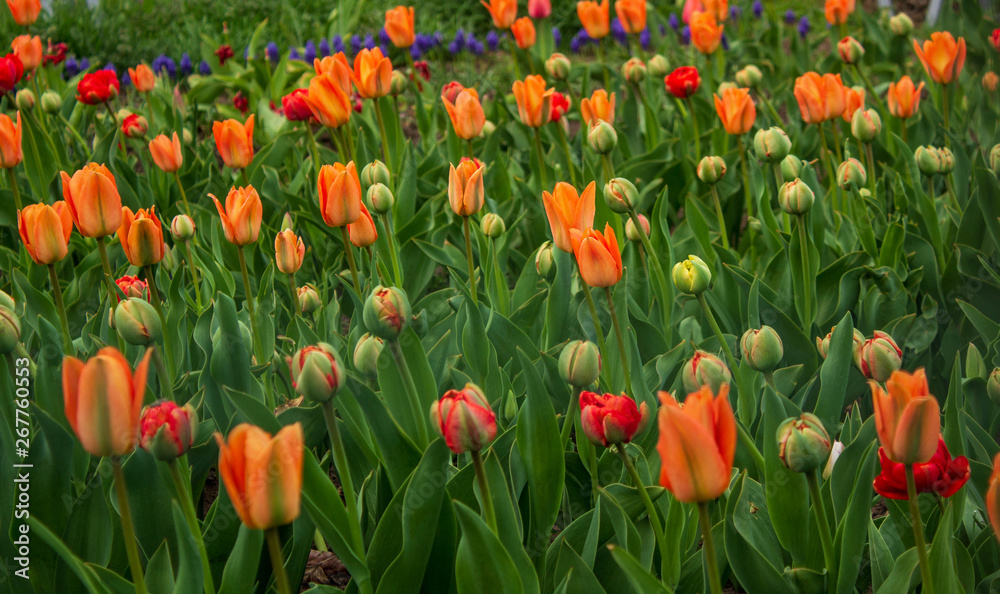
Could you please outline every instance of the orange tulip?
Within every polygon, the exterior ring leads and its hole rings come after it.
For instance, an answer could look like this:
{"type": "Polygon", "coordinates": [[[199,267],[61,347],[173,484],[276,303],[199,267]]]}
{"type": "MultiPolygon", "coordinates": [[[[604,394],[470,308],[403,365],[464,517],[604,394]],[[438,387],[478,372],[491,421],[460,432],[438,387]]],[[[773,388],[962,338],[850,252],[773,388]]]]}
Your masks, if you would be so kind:
{"type": "Polygon", "coordinates": [[[717,499],[729,485],[736,444],[737,431],[734,415],[728,399],[729,384],[722,384],[716,397],[708,386],[702,386],[699,391],[689,394],[682,407],[670,394],[660,391],[659,395],[662,405],[658,415],[659,435],[657,450],[661,458],[660,484],[670,491],[678,501],[685,503],[701,503],[717,499]]]}
{"type": "Polygon", "coordinates": [[[97,238],[114,234],[121,225],[122,217],[122,206],[115,179],[105,165],[89,162],[84,168],[78,171],[71,177],[65,172],[61,172],[64,199],[74,222],[82,236],[97,238]]]}
{"type": "Polygon", "coordinates": [[[536,128],[548,123],[551,117],[551,106],[554,89],[546,89],[545,79],[539,75],[528,75],[523,82],[519,80],[513,83],[513,92],[518,108],[520,118],[524,124],[536,128]]]}
{"type": "Polygon", "coordinates": [[[724,25],[718,24],[715,15],[709,12],[697,12],[691,15],[690,24],[691,43],[703,54],[712,54],[719,48],[724,29],[724,25]]]}
{"type": "Polygon", "coordinates": [[[398,48],[408,48],[413,45],[415,40],[414,27],[414,7],[398,6],[394,8],[386,11],[384,28],[394,46],[398,48]]]}
{"type": "Polygon", "coordinates": [[[529,49],[536,43],[536,32],[535,27],[532,21],[529,17],[523,17],[514,21],[511,27],[511,31],[517,45],[521,49],[529,49]]]}
{"type": "Polygon", "coordinates": [[[560,250],[571,253],[574,251],[570,232],[574,229],[582,231],[593,226],[595,211],[596,184],[592,181],[580,195],[575,187],[565,182],[558,182],[551,194],[547,191],[543,191],[542,195],[543,203],[553,237],[553,243],[560,250]]]}
{"type": "Polygon", "coordinates": [[[146,388],[146,376],[152,350],[148,349],[133,373],[130,364],[115,347],[104,347],[85,363],[69,355],[63,359],[62,380],[65,416],[86,451],[97,457],[122,456],[132,451],[138,440],[140,424],[140,416],[146,388]]]}
{"type": "Polygon", "coordinates": [[[703,11],[707,12],[713,15],[718,22],[725,21],[729,16],[728,0],[701,0],[702,7],[703,11]]]}
{"type": "Polygon", "coordinates": [[[122,223],[117,232],[123,249],[127,258],[132,265],[140,268],[158,263],[163,259],[165,252],[162,225],[155,213],[155,206],[145,209],[140,209],[133,214],[131,209],[125,205],[122,209],[122,223]]]}
{"type": "Polygon", "coordinates": [[[177,133],[173,132],[171,139],[162,134],[154,138],[149,144],[149,149],[154,162],[162,171],[169,173],[175,172],[179,170],[183,163],[183,155],[179,138],[177,133]]]}
{"type": "Polygon", "coordinates": [[[129,68],[128,71],[130,79],[138,92],[144,93],[152,91],[154,89],[156,81],[155,75],[150,67],[144,64],[140,64],[134,68],[129,68]]]}
{"type": "Polygon", "coordinates": [[[799,105],[803,121],[812,124],[819,124],[842,115],[846,106],[846,91],[839,74],[826,74],[822,76],[815,72],[808,72],[795,80],[794,93],[799,105]]]}
{"type": "Polygon", "coordinates": [[[490,12],[495,28],[503,30],[510,28],[516,18],[517,12],[517,0],[492,0],[488,3],[483,0],[479,0],[490,12]]]}
{"type": "Polygon", "coordinates": [[[5,114],[0,114],[0,168],[9,169],[14,167],[21,163],[23,159],[22,144],[22,133],[20,113],[18,110],[16,117],[16,124],[5,114]]]}
{"type": "Polygon", "coordinates": [[[581,277],[589,286],[597,288],[609,287],[617,283],[622,277],[623,269],[620,250],[614,231],[607,223],[603,234],[589,227],[582,231],[578,229],[570,229],[570,235],[574,253],[577,261],[581,277]]]}
{"type": "Polygon", "coordinates": [[[349,96],[352,90],[351,74],[352,70],[343,51],[337,54],[314,60],[314,67],[316,75],[326,74],[332,77],[345,94],[349,96]]]}
{"type": "Polygon", "coordinates": [[[615,117],[615,93],[608,94],[604,89],[599,89],[594,91],[591,97],[581,99],[580,103],[581,117],[588,127],[593,126],[599,119],[613,125],[615,117]]]}
{"type": "Polygon", "coordinates": [[[603,0],[600,4],[591,0],[584,0],[577,2],[577,12],[580,22],[591,38],[599,40],[607,36],[610,31],[610,23],[609,4],[608,0],[603,0]]]}
{"type": "Polygon", "coordinates": [[[214,434],[220,450],[218,467],[221,478],[238,516],[249,529],[265,530],[288,524],[297,518],[300,512],[300,497],[302,485],[303,447],[303,434],[301,424],[295,423],[284,427],[274,436],[253,425],[243,423],[236,426],[225,441],[219,433],[214,434]]]}
{"type": "Polygon", "coordinates": [[[891,114],[898,118],[907,119],[916,114],[919,107],[921,96],[925,83],[921,82],[919,86],[915,86],[909,76],[904,76],[897,82],[890,82],[888,90],[888,108],[891,114]]]}
{"type": "Polygon", "coordinates": [[[384,96],[388,94],[390,90],[392,71],[392,65],[390,60],[382,54],[380,48],[376,47],[372,50],[364,49],[355,56],[353,71],[351,77],[361,97],[370,99],[384,96]]]}
{"type": "Polygon", "coordinates": [[[457,136],[462,139],[467,140],[479,136],[486,121],[484,112],[475,89],[465,88],[456,93],[454,102],[442,94],[442,99],[452,123],[457,136]]]}
{"type": "Polygon", "coordinates": [[[859,109],[863,109],[865,101],[865,89],[861,87],[845,87],[845,106],[842,115],[843,120],[849,123],[851,122],[855,112],[859,109]]]}
{"type": "Polygon", "coordinates": [[[853,13],[855,9],[855,0],[826,0],[825,5],[825,18],[830,25],[838,25],[846,23],[849,15],[853,13]]]}
{"type": "Polygon", "coordinates": [[[41,65],[43,57],[43,51],[41,41],[39,36],[21,35],[12,40],[11,47],[14,54],[21,60],[23,68],[25,72],[32,70],[41,65]]]}
{"type": "Polygon", "coordinates": [[[904,464],[926,463],[935,453],[940,432],[940,410],[938,400],[930,394],[924,369],[920,369],[912,374],[902,371],[894,371],[886,384],[888,394],[875,381],[870,382],[872,393],[877,433],[883,449],[891,461],[904,464]]]}
{"type": "Polygon", "coordinates": [[[247,167],[252,161],[254,154],[253,141],[254,115],[251,114],[244,125],[234,119],[229,119],[222,122],[213,122],[213,135],[215,139],[217,148],[225,165],[233,169],[241,169],[247,167]]]}
{"type": "Polygon", "coordinates": [[[353,108],[349,92],[345,92],[338,81],[331,74],[319,74],[310,81],[308,92],[303,98],[313,115],[322,126],[330,128],[338,128],[348,122],[353,108]]]}
{"type": "Polygon", "coordinates": [[[756,115],[755,106],[747,88],[726,88],[722,93],[722,98],[714,94],[715,107],[719,117],[727,133],[736,135],[745,134],[750,130],[755,121],[756,115]]]}
{"type": "Polygon", "coordinates": [[[484,190],[483,175],[485,167],[476,160],[463,158],[458,167],[450,165],[448,192],[449,203],[457,216],[469,216],[474,214],[482,208],[484,199],[484,190]]]}
{"type": "Polygon", "coordinates": [[[262,203],[257,191],[250,185],[241,188],[232,187],[225,200],[225,208],[214,195],[209,194],[215,203],[222,223],[226,239],[235,245],[242,246],[255,243],[258,238],[262,216],[262,203]]]}
{"type": "Polygon", "coordinates": [[[40,12],[41,6],[40,0],[7,0],[7,4],[16,23],[20,26],[25,27],[34,23],[37,19],[40,12]]]}
{"type": "MultiPolygon", "coordinates": [[[[931,34],[931,39],[925,41],[922,48],[914,38],[913,43],[915,51],[925,70],[932,80],[941,84],[948,84],[957,78],[963,69],[966,56],[966,46],[964,38],[960,38],[956,41],[949,32],[935,32],[931,34]]],[[[25,64],[25,70],[29,69],[25,64]]]]}
{"type": "Polygon", "coordinates": [[[350,161],[346,166],[340,163],[325,165],[321,168],[318,178],[318,186],[319,204],[322,216],[327,225],[333,227],[342,227],[356,221],[360,215],[361,199],[361,186],[354,162],[350,161]]]}
{"type": "Polygon", "coordinates": [[[994,534],[998,538],[1000,538],[1000,452],[995,457],[993,463],[993,470],[989,480],[986,496],[986,506],[988,514],[994,534]]]}
{"type": "Polygon", "coordinates": [[[286,229],[276,234],[274,247],[276,266],[280,272],[287,274],[294,274],[301,266],[303,262],[305,250],[304,244],[301,238],[297,236],[291,229],[286,229]]]}
{"type": "Polygon", "coordinates": [[[61,208],[42,204],[30,204],[17,213],[18,230],[25,247],[29,255],[37,264],[48,265],[61,261],[68,253],[67,245],[72,232],[72,221],[64,202],[60,201],[61,208]]]}
{"type": "Polygon", "coordinates": [[[646,4],[645,0],[616,0],[615,5],[616,14],[626,33],[635,34],[641,33],[646,27],[647,15],[646,4]]]}
{"type": "Polygon", "coordinates": [[[356,221],[347,225],[350,242],[356,247],[361,248],[368,247],[376,242],[378,235],[372,216],[363,203],[360,206],[360,215],[356,221]]]}

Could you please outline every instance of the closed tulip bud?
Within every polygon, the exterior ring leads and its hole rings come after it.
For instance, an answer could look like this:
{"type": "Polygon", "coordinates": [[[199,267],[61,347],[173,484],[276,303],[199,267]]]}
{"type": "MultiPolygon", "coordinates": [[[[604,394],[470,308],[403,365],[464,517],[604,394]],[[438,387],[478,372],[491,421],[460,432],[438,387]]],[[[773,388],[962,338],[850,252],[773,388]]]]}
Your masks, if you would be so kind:
{"type": "Polygon", "coordinates": [[[761,82],[763,78],[763,74],[757,66],[753,65],[747,65],[736,73],[734,77],[736,84],[741,87],[756,88],[761,82]]]}
{"type": "Polygon", "coordinates": [[[592,287],[601,288],[610,287],[622,279],[623,267],[619,245],[613,229],[610,225],[606,223],[603,233],[592,228],[588,228],[582,231],[577,229],[571,229],[570,234],[572,245],[582,280],[592,287]]]}
{"type": "Polygon", "coordinates": [[[763,161],[769,163],[778,163],[785,159],[789,154],[791,149],[791,141],[787,134],[779,127],[771,127],[771,128],[758,130],[754,137],[754,147],[757,157],[763,161]]]}
{"type": "Polygon", "coordinates": [[[605,185],[603,193],[606,203],[611,210],[617,213],[624,213],[629,211],[634,208],[638,201],[638,191],[633,183],[624,178],[618,177],[611,180],[605,185]]]}
{"type": "Polygon", "coordinates": [[[987,389],[988,395],[995,405],[1000,406],[1000,369],[994,369],[990,374],[987,383],[987,389]]]}
{"type": "Polygon", "coordinates": [[[146,301],[140,298],[135,297],[125,299],[119,302],[114,311],[114,327],[123,340],[128,344],[140,346],[147,346],[156,342],[162,334],[161,320],[153,307],[146,301]]]}
{"type": "Polygon", "coordinates": [[[463,158],[458,167],[451,165],[449,173],[448,194],[449,203],[454,213],[459,216],[470,216],[480,211],[484,202],[484,187],[483,176],[485,168],[478,160],[463,158]]]}
{"type": "Polygon", "coordinates": [[[139,446],[161,461],[174,460],[186,454],[194,444],[198,423],[197,413],[189,403],[181,407],[171,401],[161,400],[143,410],[140,422],[139,446]]]}
{"type": "Polygon", "coordinates": [[[122,126],[122,133],[128,138],[144,138],[148,130],[148,121],[142,115],[136,114],[132,114],[123,119],[122,126]]]}
{"type": "Polygon", "coordinates": [[[708,289],[712,281],[712,273],[708,265],[699,257],[695,255],[689,255],[687,259],[677,263],[672,270],[673,281],[678,290],[686,294],[695,296],[699,295],[708,289]]]}
{"type": "Polygon", "coordinates": [[[252,113],[244,124],[234,119],[229,119],[222,122],[217,121],[213,123],[213,133],[217,149],[225,165],[232,169],[243,169],[251,163],[254,155],[253,141],[254,117],[252,113]]]}
{"type": "Polygon", "coordinates": [[[0,355],[5,355],[14,351],[20,341],[20,322],[13,309],[0,305],[0,355]]]}
{"type": "Polygon", "coordinates": [[[781,161],[781,169],[783,180],[786,182],[790,182],[800,177],[803,167],[803,162],[798,157],[790,154],[781,161]]]}
{"type": "Polygon", "coordinates": [[[178,243],[184,243],[191,240],[194,236],[196,231],[196,227],[192,218],[185,214],[181,214],[174,217],[171,223],[170,229],[172,238],[178,243]]]}
{"type": "Polygon", "coordinates": [[[955,166],[955,158],[953,153],[949,147],[940,147],[938,151],[940,158],[940,163],[939,174],[946,175],[953,171],[955,166]]]}
{"type": "Polygon", "coordinates": [[[801,215],[807,213],[811,208],[815,201],[815,195],[811,188],[799,179],[795,179],[782,185],[778,194],[779,205],[783,212],[793,215],[801,215]]]}
{"type": "Polygon", "coordinates": [[[376,184],[389,185],[391,177],[387,167],[381,160],[376,160],[364,166],[360,178],[361,182],[367,189],[376,184]]]}
{"type": "Polygon", "coordinates": [[[61,172],[64,198],[72,218],[81,236],[99,238],[116,233],[122,222],[122,206],[115,179],[106,166],[95,163],[89,163],[70,177],[66,172],[61,172]]]}
{"type": "Polygon", "coordinates": [[[995,175],[1000,176],[1000,144],[993,146],[989,153],[989,165],[991,169],[995,175]]]}
{"type": "Polygon", "coordinates": [[[554,257],[554,246],[551,241],[546,241],[541,247],[536,254],[535,260],[535,264],[538,275],[543,279],[549,281],[555,276],[556,270],[556,265],[554,257]]]}
{"type": "Polygon", "coordinates": [[[648,406],[644,401],[638,408],[635,401],[625,395],[606,394],[602,395],[593,392],[585,391],[580,394],[581,426],[584,434],[593,444],[605,447],[631,442],[635,436],[644,432],[648,426],[651,416],[648,406]]]}
{"type": "Polygon", "coordinates": [[[772,327],[764,325],[759,329],[750,329],[745,332],[740,341],[740,347],[744,360],[755,370],[763,372],[770,372],[779,364],[783,356],[783,346],[780,337],[772,327]]]}
{"type": "Polygon", "coordinates": [[[889,26],[892,33],[897,36],[907,36],[912,33],[914,26],[912,19],[905,12],[900,12],[889,19],[889,26]]]}
{"type": "Polygon", "coordinates": [[[509,422],[515,418],[518,411],[517,400],[513,392],[509,390],[506,397],[504,398],[503,411],[504,419],[509,422]]]}
{"type": "Polygon", "coordinates": [[[13,311],[16,309],[16,304],[12,297],[4,291],[0,290],[0,307],[5,307],[13,311]]]}
{"type": "Polygon", "coordinates": [[[713,392],[718,392],[722,385],[731,383],[732,379],[731,373],[727,365],[718,357],[710,353],[698,350],[689,361],[684,364],[681,374],[682,383],[686,392],[694,392],[707,385],[713,392]]]}
{"type": "Polygon", "coordinates": [[[280,231],[294,230],[294,224],[292,216],[290,212],[287,212],[283,215],[281,224],[280,231]]]}
{"type": "Polygon", "coordinates": [[[481,231],[488,237],[495,239],[499,237],[504,233],[506,229],[504,220],[498,215],[494,213],[487,213],[483,218],[480,224],[481,226],[481,231]]]}
{"type": "Polygon", "coordinates": [[[995,91],[1000,80],[1000,77],[994,72],[991,71],[984,74],[981,81],[982,86],[986,91],[991,93],[995,91]]]}
{"type": "Polygon", "coordinates": [[[400,288],[378,285],[366,300],[364,307],[363,320],[368,330],[374,335],[387,340],[395,340],[410,322],[411,312],[410,305],[405,292],[400,288]]]}
{"type": "Polygon", "coordinates": [[[137,67],[128,69],[129,76],[136,90],[141,93],[148,93],[154,89],[156,81],[155,75],[152,69],[148,66],[140,63],[137,67]]]}
{"type": "Polygon", "coordinates": [[[41,100],[41,104],[43,111],[50,114],[54,114],[61,110],[62,104],[62,99],[59,93],[50,90],[42,93],[41,100]]]}
{"type": "Polygon", "coordinates": [[[828,458],[823,470],[822,475],[823,480],[829,479],[832,474],[836,461],[844,450],[845,446],[841,441],[834,441],[831,448],[828,458]]]}
{"type": "Polygon", "coordinates": [[[929,391],[926,375],[922,368],[911,374],[897,370],[887,378],[885,391],[876,381],[870,382],[876,429],[883,451],[891,461],[902,464],[914,464],[928,462],[937,450],[940,433],[940,407],[938,401],[929,391]]]}
{"type": "Polygon", "coordinates": [[[837,175],[837,182],[839,187],[847,191],[855,190],[864,186],[867,182],[867,177],[865,169],[861,162],[854,158],[849,158],[838,166],[837,175]]]}
{"type": "Polygon", "coordinates": [[[617,133],[612,125],[602,120],[597,120],[595,124],[591,126],[588,135],[588,141],[591,148],[597,153],[602,155],[610,153],[614,149],[617,144],[617,133]]]}
{"type": "Polygon", "coordinates": [[[777,440],[779,456],[782,462],[788,469],[798,473],[810,473],[822,467],[828,460],[831,450],[831,443],[829,434],[818,417],[810,413],[804,413],[799,417],[792,417],[782,422],[777,431],[777,440]]]}
{"type": "MultiPolygon", "coordinates": [[[[171,173],[178,171],[181,167],[183,163],[183,152],[177,132],[173,132],[171,138],[164,135],[159,135],[149,142],[149,147],[150,153],[155,164],[164,172],[171,173]]],[[[186,138],[185,142],[189,142],[186,138]]]]}
{"type": "Polygon", "coordinates": [[[366,196],[366,205],[368,209],[378,214],[384,214],[388,212],[392,209],[394,202],[394,196],[387,186],[381,183],[375,183],[369,187],[366,196]]]}
{"type": "Polygon", "coordinates": [[[628,82],[633,84],[637,84],[646,78],[647,71],[647,66],[638,58],[632,57],[622,67],[621,72],[624,79],[628,82]]]}
{"type": "Polygon", "coordinates": [[[878,112],[873,109],[858,109],[852,118],[851,123],[851,131],[853,136],[862,143],[869,144],[880,134],[882,127],[882,122],[878,112]]]}
{"type": "Polygon", "coordinates": [[[585,388],[594,384],[598,380],[602,367],[602,361],[599,349],[593,342],[576,340],[568,343],[562,349],[559,360],[559,373],[563,381],[577,388],[585,388]]]}
{"type": "Polygon", "coordinates": [[[485,138],[491,135],[496,129],[496,125],[491,121],[487,120],[484,124],[479,136],[481,138],[485,138]]]}
{"type": "Polygon", "coordinates": [[[848,36],[839,41],[837,45],[837,49],[840,59],[846,64],[857,64],[865,54],[865,50],[861,43],[852,37],[848,36]]]}
{"type": "Polygon", "coordinates": [[[716,156],[706,156],[701,159],[696,168],[696,173],[699,179],[706,184],[713,185],[723,178],[727,170],[725,162],[722,157],[716,156]]]}
{"type": "Polygon", "coordinates": [[[669,73],[669,61],[662,54],[654,54],[647,62],[647,69],[650,76],[656,79],[661,79],[666,77],[669,73]]]}
{"type": "Polygon", "coordinates": [[[398,96],[406,92],[409,82],[406,76],[400,70],[393,70],[390,80],[390,95],[394,96],[398,96]]]}
{"type": "Polygon", "coordinates": [[[324,222],[330,227],[343,227],[358,220],[360,216],[361,198],[361,186],[354,162],[350,161],[346,165],[339,163],[323,165],[319,173],[317,184],[320,209],[324,222]]]}
{"type": "Polygon", "coordinates": [[[435,429],[444,438],[449,449],[456,453],[477,452],[493,440],[497,431],[495,415],[482,389],[468,382],[461,391],[449,390],[431,405],[430,416],[435,429]]]}
{"type": "Polygon", "coordinates": [[[571,67],[571,62],[563,53],[554,53],[545,61],[545,69],[547,74],[554,79],[559,80],[564,80],[568,78],[571,67]]]}
{"type": "MultiPolygon", "coordinates": [[[[634,223],[632,218],[630,218],[626,221],[625,230],[626,237],[631,241],[641,242],[641,237],[639,232],[634,223]]],[[[643,215],[639,214],[637,217],[641,225],[643,234],[648,237],[650,230],[650,224],[647,218],[643,215]]]]}
{"type": "MultiPolygon", "coordinates": [[[[858,358],[860,354],[860,350],[865,341],[864,335],[856,327],[853,332],[853,345],[852,350],[854,354],[854,359],[857,365],[860,366],[860,362],[858,358]]],[[[821,339],[817,336],[816,341],[817,348],[823,359],[826,359],[829,353],[829,345],[835,327],[825,337],[821,339]]]]}
{"type": "Polygon", "coordinates": [[[866,378],[879,382],[884,382],[890,378],[894,372],[900,369],[902,361],[902,352],[889,334],[877,330],[871,339],[866,340],[860,348],[860,362],[859,366],[862,373],[866,378]]]}
{"type": "Polygon", "coordinates": [[[69,239],[72,233],[72,222],[69,211],[62,200],[51,206],[42,203],[30,204],[17,212],[17,222],[19,234],[30,257],[38,264],[47,265],[61,261],[67,255],[69,239]]]}
{"type": "Polygon", "coordinates": [[[335,349],[331,345],[321,342],[314,346],[308,346],[296,352],[292,360],[291,367],[292,384],[298,394],[302,395],[308,400],[321,403],[330,401],[339,390],[344,379],[344,372],[335,349]]]}
{"type": "Polygon", "coordinates": [[[734,90],[739,88],[735,82],[729,81],[723,81],[718,85],[717,89],[717,93],[721,95],[727,90],[734,90]]]}
{"type": "Polygon", "coordinates": [[[149,299],[148,284],[137,277],[131,276],[124,276],[116,280],[116,285],[126,298],[132,298],[149,299]]]}
{"type": "Polygon", "coordinates": [[[276,266],[280,272],[287,274],[294,274],[301,266],[304,258],[305,248],[301,238],[297,236],[292,230],[285,230],[280,232],[276,235],[274,245],[276,266]]]}
{"type": "Polygon", "coordinates": [[[353,360],[355,368],[364,375],[373,378],[377,377],[378,365],[378,361],[384,347],[384,342],[382,338],[366,333],[359,338],[353,353],[353,360]]]}
{"type": "Polygon", "coordinates": [[[41,4],[40,0],[7,0],[7,4],[10,10],[14,20],[19,26],[26,27],[34,23],[37,19],[41,9],[41,4]]]}
{"type": "Polygon", "coordinates": [[[24,111],[28,111],[33,110],[36,104],[36,98],[33,92],[28,89],[22,89],[17,92],[15,99],[15,103],[18,109],[24,111]]]}
{"type": "Polygon", "coordinates": [[[919,146],[914,152],[914,158],[922,174],[926,176],[932,176],[940,172],[942,165],[942,158],[938,148],[931,146],[919,146]]]}
{"type": "Polygon", "coordinates": [[[322,304],[318,293],[314,287],[307,285],[299,288],[297,297],[303,315],[309,315],[319,309],[322,304]]]}

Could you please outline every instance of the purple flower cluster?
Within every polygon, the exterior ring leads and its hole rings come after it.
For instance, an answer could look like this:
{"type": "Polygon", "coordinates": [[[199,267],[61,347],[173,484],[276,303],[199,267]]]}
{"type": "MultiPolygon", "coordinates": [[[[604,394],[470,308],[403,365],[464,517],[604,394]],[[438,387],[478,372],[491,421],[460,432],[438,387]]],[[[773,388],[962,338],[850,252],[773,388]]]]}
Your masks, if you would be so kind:
{"type": "Polygon", "coordinates": [[[171,58],[163,54],[154,59],[151,65],[153,72],[159,74],[167,74],[170,78],[175,78],[177,73],[177,67],[175,61],[171,58]]]}
{"type": "Polygon", "coordinates": [[[184,52],[181,57],[179,64],[179,66],[182,76],[187,76],[193,73],[193,64],[191,59],[188,53],[184,52]]]}
{"type": "Polygon", "coordinates": [[[581,28],[571,40],[570,45],[571,51],[574,53],[579,53],[586,44],[596,44],[597,40],[591,38],[585,29],[581,28]]]}
{"type": "Polygon", "coordinates": [[[476,55],[480,55],[485,52],[485,47],[482,42],[478,40],[472,32],[465,33],[463,29],[459,29],[456,33],[452,41],[448,44],[447,48],[452,55],[457,55],[463,51],[467,50],[476,55]]]}
{"type": "Polygon", "coordinates": [[[784,19],[785,24],[790,25],[794,24],[796,20],[796,15],[792,9],[789,9],[785,12],[784,19]]]}
{"type": "Polygon", "coordinates": [[[443,36],[439,31],[432,35],[420,33],[415,34],[414,43],[410,48],[410,53],[414,60],[418,60],[425,54],[441,44],[443,36]]]}
{"type": "Polygon", "coordinates": [[[616,17],[611,20],[610,27],[610,32],[616,41],[623,46],[627,46],[628,42],[628,35],[625,30],[619,19],[616,17]]]}
{"type": "Polygon", "coordinates": [[[752,6],[752,11],[754,18],[759,19],[762,17],[764,9],[763,3],[759,0],[755,0],[752,6]]]}
{"type": "Polygon", "coordinates": [[[812,27],[807,16],[802,16],[798,23],[797,28],[800,38],[804,39],[810,31],[812,27]]]}

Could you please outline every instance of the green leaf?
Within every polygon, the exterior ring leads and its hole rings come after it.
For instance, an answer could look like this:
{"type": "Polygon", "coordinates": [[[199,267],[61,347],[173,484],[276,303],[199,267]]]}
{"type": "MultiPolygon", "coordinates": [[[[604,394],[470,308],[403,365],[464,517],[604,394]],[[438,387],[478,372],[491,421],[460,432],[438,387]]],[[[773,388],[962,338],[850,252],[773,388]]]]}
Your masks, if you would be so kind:
{"type": "Polygon", "coordinates": [[[836,427],[840,420],[840,416],[843,409],[848,381],[848,374],[852,365],[854,348],[853,331],[853,322],[850,312],[838,322],[831,338],[827,357],[820,369],[820,377],[821,383],[820,392],[813,413],[823,422],[826,427],[836,427]]]}
{"type": "Polygon", "coordinates": [[[636,591],[649,594],[655,593],[666,594],[673,592],[664,587],[662,583],[653,575],[639,564],[639,563],[630,553],[619,546],[609,545],[608,548],[613,558],[625,573],[633,587],[636,591]]]}
{"type": "Polygon", "coordinates": [[[456,501],[454,507],[461,529],[462,535],[456,555],[456,576],[457,590],[459,594],[491,594],[495,593],[514,594],[523,592],[517,570],[506,550],[494,534],[472,509],[456,501]]]}
{"type": "MultiPolygon", "coordinates": [[[[789,416],[796,416],[798,412],[792,403],[775,392],[770,386],[765,386],[763,398],[763,420],[762,429],[764,438],[765,480],[764,485],[768,510],[779,510],[779,513],[770,515],[775,534],[784,548],[799,565],[809,558],[811,544],[814,549],[819,543],[818,538],[810,538],[812,531],[802,529],[810,523],[808,486],[804,474],[792,472],[783,464],[779,455],[776,433],[779,425],[789,416]]],[[[815,505],[822,505],[822,502],[811,502],[815,505]]]]}
{"type": "Polygon", "coordinates": [[[42,523],[32,516],[28,518],[28,523],[31,528],[32,533],[39,535],[42,541],[55,551],[62,560],[66,562],[75,575],[80,579],[91,594],[103,594],[105,590],[94,571],[78,557],[54,534],[42,523]]]}
{"type": "Polygon", "coordinates": [[[195,539],[186,521],[178,503],[174,500],[172,510],[178,545],[178,568],[174,585],[174,591],[178,593],[197,592],[203,588],[203,568],[195,539]]]}
{"type": "MultiPolygon", "coordinates": [[[[264,532],[249,528],[241,523],[238,536],[226,563],[223,573],[219,594],[239,594],[252,591],[256,578],[264,543],[264,532]]],[[[324,537],[328,542],[332,542],[324,532],[324,537]]],[[[305,492],[303,492],[303,503],[305,503],[305,492]]]]}

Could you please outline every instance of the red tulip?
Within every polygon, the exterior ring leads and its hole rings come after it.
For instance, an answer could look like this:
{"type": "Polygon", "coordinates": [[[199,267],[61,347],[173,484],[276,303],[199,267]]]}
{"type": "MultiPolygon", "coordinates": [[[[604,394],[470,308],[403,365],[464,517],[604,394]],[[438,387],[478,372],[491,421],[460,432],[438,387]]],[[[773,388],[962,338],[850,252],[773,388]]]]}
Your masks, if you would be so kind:
{"type": "Polygon", "coordinates": [[[15,55],[10,53],[0,59],[0,94],[6,94],[12,90],[23,75],[23,65],[20,59],[15,55]]]}
{"type": "Polygon", "coordinates": [[[627,443],[647,428],[651,417],[648,406],[645,402],[637,408],[635,401],[624,395],[605,394],[601,395],[584,390],[580,396],[581,422],[583,432],[592,443],[606,447],[616,444],[627,443]]]}
{"type": "MultiPolygon", "coordinates": [[[[913,470],[917,493],[934,493],[941,497],[949,497],[956,493],[970,478],[969,462],[964,455],[953,459],[943,439],[939,437],[937,449],[931,459],[924,463],[913,464],[913,470]]],[[[908,495],[904,464],[893,462],[886,454],[883,448],[879,448],[881,472],[874,480],[874,488],[877,493],[890,499],[907,500],[908,495]]]]}
{"type": "Polygon", "coordinates": [[[79,82],[77,86],[77,100],[82,103],[90,105],[97,105],[106,103],[118,96],[120,89],[120,85],[116,72],[109,70],[100,70],[86,75],[79,82]]]}
{"type": "Polygon", "coordinates": [[[676,69],[669,75],[665,79],[666,89],[677,98],[685,99],[696,93],[700,85],[701,79],[698,71],[695,67],[687,66],[683,66],[676,69]]]}

